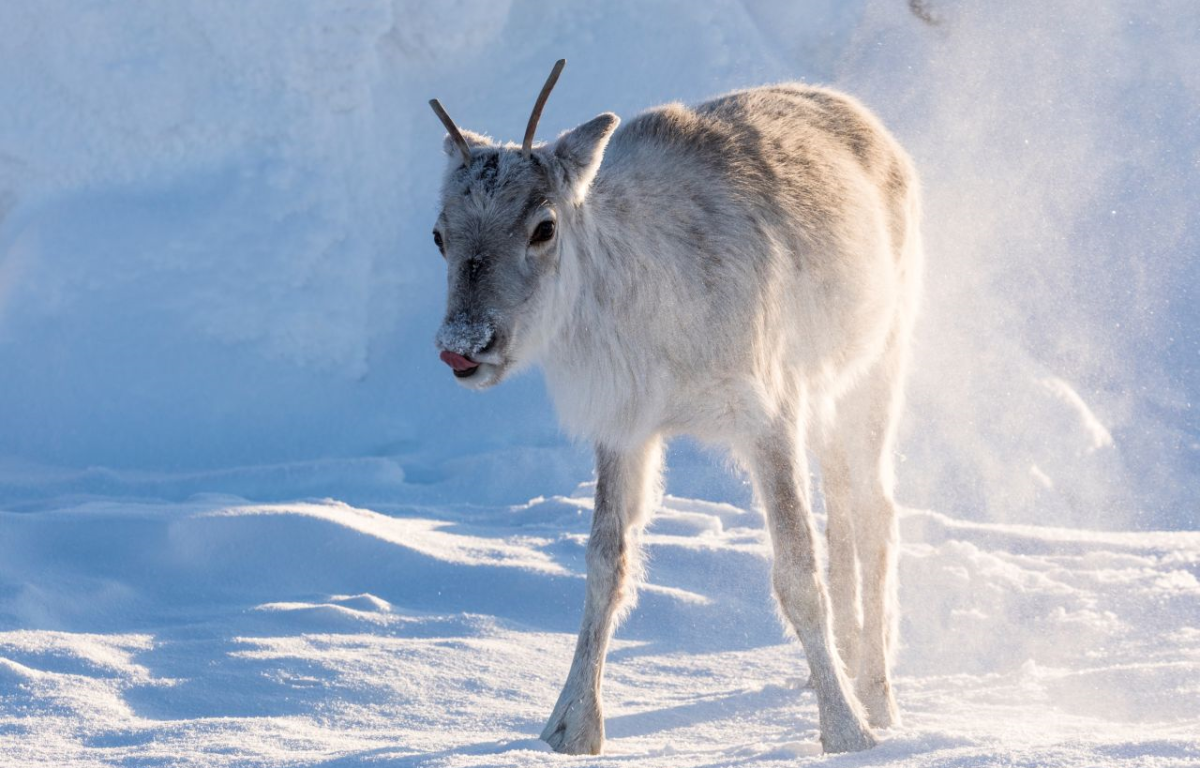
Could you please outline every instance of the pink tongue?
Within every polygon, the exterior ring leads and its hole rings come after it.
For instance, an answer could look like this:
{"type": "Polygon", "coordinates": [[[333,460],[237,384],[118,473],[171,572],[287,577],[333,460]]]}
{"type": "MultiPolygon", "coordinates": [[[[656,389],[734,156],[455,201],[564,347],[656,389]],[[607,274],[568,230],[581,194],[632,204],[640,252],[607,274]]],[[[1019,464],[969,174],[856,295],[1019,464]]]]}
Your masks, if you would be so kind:
{"type": "Polygon", "coordinates": [[[464,371],[476,368],[478,364],[466,357],[449,351],[442,351],[440,354],[440,359],[456,371],[464,371]]]}

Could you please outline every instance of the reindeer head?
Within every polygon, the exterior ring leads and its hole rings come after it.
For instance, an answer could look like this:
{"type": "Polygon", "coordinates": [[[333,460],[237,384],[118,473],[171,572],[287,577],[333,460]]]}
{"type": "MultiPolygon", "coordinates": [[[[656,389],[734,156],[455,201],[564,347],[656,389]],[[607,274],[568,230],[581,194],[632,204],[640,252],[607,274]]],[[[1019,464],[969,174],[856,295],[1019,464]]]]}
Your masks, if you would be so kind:
{"type": "Polygon", "coordinates": [[[535,104],[522,145],[496,143],[487,137],[458,129],[436,99],[429,102],[449,132],[443,145],[450,160],[442,185],[442,208],[432,233],[448,267],[447,315],[435,339],[444,360],[461,384],[480,390],[499,382],[507,372],[530,360],[536,354],[539,336],[536,325],[557,275],[563,238],[569,237],[574,211],[582,206],[601,162],[605,147],[620,118],[607,112],[566,133],[550,144],[532,145],[542,109],[566,61],[557,61],[535,104]]]}

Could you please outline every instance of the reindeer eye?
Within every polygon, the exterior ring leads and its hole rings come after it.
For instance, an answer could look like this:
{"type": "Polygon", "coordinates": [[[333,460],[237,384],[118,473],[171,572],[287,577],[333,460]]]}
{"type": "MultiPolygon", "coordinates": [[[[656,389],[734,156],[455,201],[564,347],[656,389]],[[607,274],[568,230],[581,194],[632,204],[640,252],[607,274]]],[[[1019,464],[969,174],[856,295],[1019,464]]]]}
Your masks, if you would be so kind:
{"type": "Polygon", "coordinates": [[[444,246],[442,237],[439,231],[434,230],[432,234],[436,246],[439,250],[444,256],[444,246]]]}
{"type": "Polygon", "coordinates": [[[546,242],[553,238],[555,231],[555,222],[552,220],[545,220],[538,224],[533,233],[530,240],[530,245],[546,242]]]}

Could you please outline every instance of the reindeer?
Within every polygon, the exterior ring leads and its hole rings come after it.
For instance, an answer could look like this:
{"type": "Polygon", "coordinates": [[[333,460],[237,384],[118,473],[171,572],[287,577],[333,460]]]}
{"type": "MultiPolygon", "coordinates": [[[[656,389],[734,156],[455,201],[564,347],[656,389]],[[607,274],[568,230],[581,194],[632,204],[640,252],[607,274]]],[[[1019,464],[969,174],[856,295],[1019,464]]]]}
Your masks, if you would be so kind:
{"type": "Polygon", "coordinates": [[[877,743],[871,728],[888,728],[899,721],[889,669],[896,638],[896,509],[893,499],[893,446],[922,272],[917,176],[906,153],[867,109],[850,97],[828,89],[792,83],[736,91],[690,108],[676,102],[648,110],[621,126],[616,114],[604,113],[546,143],[533,143],[540,114],[565,62],[559,60],[537,99],[521,146],[458,129],[436,99],[430,102],[448,132],[443,146],[449,156],[433,238],[448,267],[448,309],[435,341],[460,384],[483,391],[523,366],[540,363],[562,424],[571,434],[594,443],[597,476],[582,624],[566,684],[540,737],[559,752],[600,754],[604,738],[600,685],[608,643],[620,618],[634,601],[639,533],[659,501],[664,441],[681,433],[728,447],[749,474],[766,517],[774,556],[771,580],[780,610],[804,647],[818,706],[821,742],[826,753],[863,750],[877,743]],[[829,590],[819,568],[806,447],[820,462],[828,514],[829,590]]]}

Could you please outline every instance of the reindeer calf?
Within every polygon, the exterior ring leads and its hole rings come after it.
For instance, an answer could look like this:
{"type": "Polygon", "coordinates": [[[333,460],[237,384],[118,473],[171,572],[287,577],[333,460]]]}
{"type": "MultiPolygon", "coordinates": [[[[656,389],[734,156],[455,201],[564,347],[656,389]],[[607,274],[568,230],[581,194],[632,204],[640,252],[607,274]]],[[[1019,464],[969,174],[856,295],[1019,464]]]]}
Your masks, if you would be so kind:
{"type": "Polygon", "coordinates": [[[680,433],[727,445],[749,472],[766,515],[774,553],[773,584],[780,608],[803,644],[817,698],[822,746],[829,752],[862,750],[876,743],[871,729],[898,721],[888,665],[895,638],[895,569],[897,537],[892,450],[922,269],[917,178],[909,158],[879,122],[854,99],[827,89],[789,83],[735,92],[692,107],[668,103],[624,123],[607,112],[545,144],[532,144],[538,117],[564,62],[559,62],[538,99],[521,147],[458,129],[435,100],[432,104],[448,130],[441,210],[433,234],[448,266],[448,307],[436,342],[460,383],[477,390],[493,386],[518,367],[539,362],[564,426],[595,444],[597,479],[583,620],[571,670],[542,737],[559,752],[599,754],[604,738],[600,688],[606,649],[620,613],[633,599],[637,535],[657,502],[664,440],[680,433]],[[828,509],[829,592],[820,573],[810,497],[806,444],[820,460],[828,509]]]}

